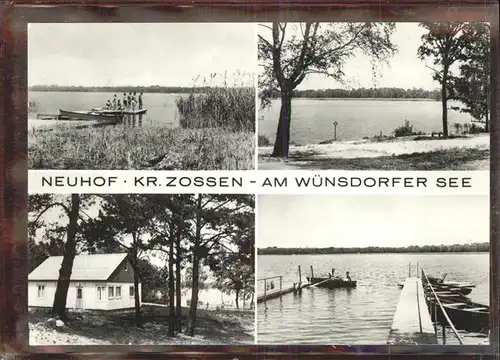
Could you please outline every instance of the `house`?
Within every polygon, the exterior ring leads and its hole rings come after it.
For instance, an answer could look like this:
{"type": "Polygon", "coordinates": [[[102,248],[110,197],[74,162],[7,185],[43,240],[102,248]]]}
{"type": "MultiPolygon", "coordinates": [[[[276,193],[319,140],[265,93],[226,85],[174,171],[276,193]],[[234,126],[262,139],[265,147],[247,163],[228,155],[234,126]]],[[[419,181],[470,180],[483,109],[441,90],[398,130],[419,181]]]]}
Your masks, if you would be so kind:
{"type": "MultiPolygon", "coordinates": [[[[126,254],[113,254],[78,255],[75,257],[67,297],[67,308],[75,310],[114,310],[134,308],[135,304],[134,291],[134,271],[126,254]]],[[[59,256],[51,256],[30,273],[28,277],[28,307],[52,307],[53,305],[56,288],[63,257],[59,256]]],[[[141,286],[139,282],[139,299],[141,299],[141,286]]]]}

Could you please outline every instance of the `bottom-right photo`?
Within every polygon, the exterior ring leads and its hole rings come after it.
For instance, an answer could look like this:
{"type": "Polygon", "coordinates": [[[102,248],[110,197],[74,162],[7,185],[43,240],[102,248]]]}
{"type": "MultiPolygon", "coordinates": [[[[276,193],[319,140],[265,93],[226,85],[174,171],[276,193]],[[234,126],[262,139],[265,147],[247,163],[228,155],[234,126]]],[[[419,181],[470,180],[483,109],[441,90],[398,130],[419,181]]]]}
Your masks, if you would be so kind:
{"type": "Polygon", "coordinates": [[[258,197],[257,240],[257,343],[262,344],[322,344],[343,345],[366,344],[465,345],[489,345],[489,235],[489,196],[416,196],[262,195],[258,197]]]}

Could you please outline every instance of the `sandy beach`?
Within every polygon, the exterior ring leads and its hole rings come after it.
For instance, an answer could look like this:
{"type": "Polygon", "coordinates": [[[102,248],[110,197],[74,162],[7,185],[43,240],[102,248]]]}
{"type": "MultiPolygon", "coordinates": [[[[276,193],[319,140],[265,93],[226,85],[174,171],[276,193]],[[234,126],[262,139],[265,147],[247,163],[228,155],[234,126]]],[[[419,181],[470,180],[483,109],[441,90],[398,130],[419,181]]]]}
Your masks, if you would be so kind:
{"type": "Polygon", "coordinates": [[[452,170],[489,170],[489,134],[478,134],[448,139],[426,139],[420,140],[421,137],[392,138],[381,141],[374,139],[367,139],[331,142],[327,144],[311,144],[303,146],[290,146],[289,159],[280,159],[270,158],[273,147],[259,147],[259,170],[320,169],[338,169],[353,170],[357,169],[376,170],[412,170],[413,165],[417,166],[415,170],[447,169],[452,170]],[[431,164],[433,156],[439,156],[447,158],[456,158],[456,163],[448,161],[431,164]],[[385,161],[388,165],[380,167],[379,161],[385,161]],[[423,163],[424,168],[419,168],[418,162],[423,163]]]}

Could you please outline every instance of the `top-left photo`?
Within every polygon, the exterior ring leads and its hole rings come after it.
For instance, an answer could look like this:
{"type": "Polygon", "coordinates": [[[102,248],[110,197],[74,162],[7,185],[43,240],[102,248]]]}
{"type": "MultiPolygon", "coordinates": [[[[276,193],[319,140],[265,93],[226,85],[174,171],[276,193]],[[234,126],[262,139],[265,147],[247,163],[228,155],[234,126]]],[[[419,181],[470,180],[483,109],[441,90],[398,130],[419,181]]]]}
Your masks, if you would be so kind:
{"type": "Polygon", "coordinates": [[[256,33],[255,24],[249,23],[32,23],[28,25],[28,169],[157,170],[251,170],[255,168],[255,127],[256,101],[255,78],[257,63],[256,33]]]}

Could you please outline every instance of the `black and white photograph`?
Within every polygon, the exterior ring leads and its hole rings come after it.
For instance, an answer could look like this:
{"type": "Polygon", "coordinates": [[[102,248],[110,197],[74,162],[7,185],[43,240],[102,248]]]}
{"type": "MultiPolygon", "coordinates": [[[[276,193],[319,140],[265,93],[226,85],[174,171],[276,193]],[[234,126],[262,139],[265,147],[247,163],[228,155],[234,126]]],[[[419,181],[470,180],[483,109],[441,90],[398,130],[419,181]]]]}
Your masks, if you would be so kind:
{"type": "Polygon", "coordinates": [[[29,346],[64,345],[181,345],[253,344],[255,337],[255,284],[254,269],[255,260],[254,235],[254,195],[181,194],[169,195],[152,195],[34,194],[29,196],[28,283],[29,346]]]}
{"type": "Polygon", "coordinates": [[[28,28],[28,169],[162,170],[244,170],[255,169],[256,117],[256,81],[257,57],[255,24],[247,23],[29,23],[28,28]]]}
{"type": "Polygon", "coordinates": [[[258,83],[258,168],[266,170],[322,169],[353,170],[489,170],[490,92],[490,24],[483,22],[397,22],[279,23],[258,23],[258,58],[259,64],[258,83]]]}
{"type": "Polygon", "coordinates": [[[490,279],[489,240],[489,196],[393,196],[364,195],[360,196],[302,195],[260,195],[257,204],[257,340],[258,344],[377,345],[489,345],[490,279]]]}

